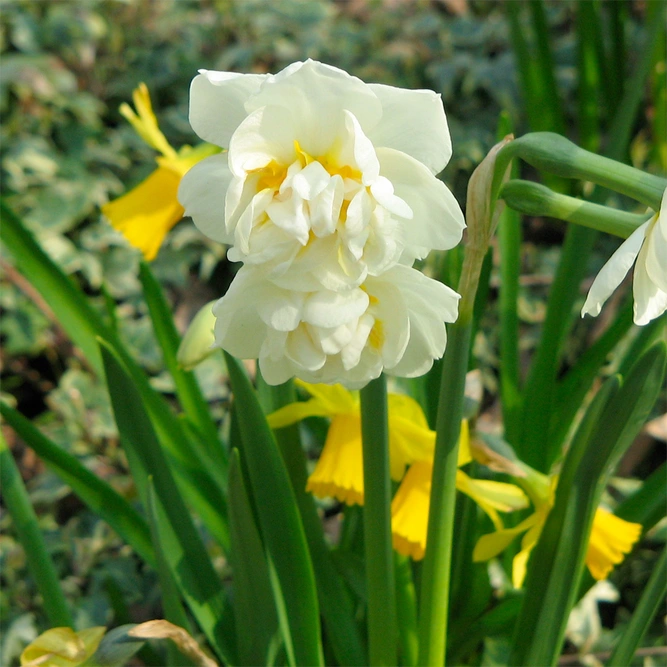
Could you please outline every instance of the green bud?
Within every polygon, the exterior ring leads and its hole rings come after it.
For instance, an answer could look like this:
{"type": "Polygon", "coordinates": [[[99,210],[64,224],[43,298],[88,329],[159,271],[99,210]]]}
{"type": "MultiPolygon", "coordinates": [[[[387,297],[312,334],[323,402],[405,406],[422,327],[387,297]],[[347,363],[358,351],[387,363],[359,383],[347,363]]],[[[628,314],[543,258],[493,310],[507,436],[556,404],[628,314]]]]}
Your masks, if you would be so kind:
{"type": "Polygon", "coordinates": [[[213,347],[214,341],[214,331],[215,317],[211,309],[216,301],[211,301],[201,308],[190,324],[182,340],[177,353],[177,360],[180,366],[187,370],[191,370],[215,351],[213,347]]]}
{"type": "Polygon", "coordinates": [[[553,217],[625,238],[631,235],[634,230],[646,222],[653,214],[633,214],[603,206],[554,192],[545,186],[534,182],[519,180],[511,180],[502,187],[499,195],[510,208],[528,215],[553,217]]]}
{"type": "Polygon", "coordinates": [[[589,181],[630,197],[645,204],[655,210],[659,209],[663,193],[667,184],[667,180],[613,160],[582,149],[564,137],[551,132],[538,132],[527,134],[513,142],[503,153],[502,161],[508,161],[515,157],[519,157],[529,164],[542,171],[566,178],[589,181]]]}

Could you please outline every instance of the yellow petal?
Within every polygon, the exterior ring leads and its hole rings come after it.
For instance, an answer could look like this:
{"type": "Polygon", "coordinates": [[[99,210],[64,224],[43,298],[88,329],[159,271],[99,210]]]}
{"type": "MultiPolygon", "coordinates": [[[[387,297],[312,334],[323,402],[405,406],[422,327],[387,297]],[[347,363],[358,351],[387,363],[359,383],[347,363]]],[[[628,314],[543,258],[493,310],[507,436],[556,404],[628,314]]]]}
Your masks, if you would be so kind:
{"type": "Polygon", "coordinates": [[[43,633],[24,649],[21,655],[20,660],[22,667],[29,667],[33,665],[40,665],[44,667],[74,667],[84,662],[95,653],[102,638],[106,631],[106,627],[94,627],[76,633],[71,628],[61,627],[50,629],[43,633]]]}
{"type": "Polygon", "coordinates": [[[538,514],[534,513],[515,527],[498,531],[482,536],[478,541],[473,552],[473,560],[476,562],[488,560],[494,557],[505,549],[517,536],[535,525],[539,518],[538,514]]]}
{"type": "Polygon", "coordinates": [[[153,111],[149,93],[145,83],[141,83],[133,93],[133,99],[136,110],[136,114],[128,104],[122,104],[119,110],[122,115],[130,122],[137,133],[147,144],[167,157],[176,157],[176,152],[170,145],[159,128],[156,117],[153,111]]]}
{"type": "Polygon", "coordinates": [[[317,416],[330,417],[333,415],[327,411],[320,401],[313,399],[308,401],[292,403],[285,406],[272,413],[267,416],[267,421],[270,427],[274,429],[285,427],[298,422],[308,417],[317,416]]]}
{"type": "Polygon", "coordinates": [[[320,402],[329,415],[352,413],[360,411],[358,392],[352,392],[348,390],[340,384],[331,385],[321,384],[309,384],[297,379],[296,384],[304,389],[320,402]]]}
{"type": "Polygon", "coordinates": [[[391,508],[392,516],[392,534],[393,546],[400,554],[409,556],[416,560],[422,559],[425,553],[429,511],[432,471],[432,463],[424,461],[420,461],[412,464],[402,481],[393,499],[391,508]]]}
{"type": "Polygon", "coordinates": [[[321,498],[334,497],[348,505],[364,503],[363,462],[360,415],[338,415],[332,420],[324,447],[315,469],[308,479],[306,490],[321,498]]]}
{"type": "Polygon", "coordinates": [[[502,530],[503,526],[496,511],[508,512],[528,507],[528,499],[524,492],[516,485],[486,480],[479,480],[471,478],[462,471],[458,469],[456,480],[457,489],[472,498],[489,516],[497,530],[502,530]]]}
{"type": "Polygon", "coordinates": [[[141,250],[147,260],[154,259],[167,233],[183,216],[184,210],[177,200],[177,193],[180,177],[172,169],[160,167],[144,181],[128,193],[102,207],[102,212],[112,225],[123,234],[131,245],[141,250]]]}
{"type": "Polygon", "coordinates": [[[641,524],[627,522],[602,508],[598,508],[594,517],[586,559],[586,563],[593,577],[599,580],[605,579],[616,565],[623,561],[625,554],[630,552],[641,534],[642,528],[641,524]]]}
{"type": "Polygon", "coordinates": [[[527,563],[534,544],[521,550],[513,559],[512,576],[512,583],[515,588],[521,588],[525,579],[527,568],[527,563]]]}

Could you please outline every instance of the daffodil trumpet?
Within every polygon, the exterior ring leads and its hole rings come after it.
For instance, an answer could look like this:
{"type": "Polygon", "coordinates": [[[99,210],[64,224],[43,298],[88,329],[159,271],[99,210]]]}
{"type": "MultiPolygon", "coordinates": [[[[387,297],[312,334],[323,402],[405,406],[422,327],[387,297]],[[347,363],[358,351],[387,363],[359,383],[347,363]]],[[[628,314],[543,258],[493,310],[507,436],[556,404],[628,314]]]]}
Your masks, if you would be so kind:
{"type": "Polygon", "coordinates": [[[136,112],[127,104],[121,105],[120,112],[131,124],[139,136],[150,146],[161,154],[156,160],[158,168],[143,181],[127,193],[103,206],[102,213],[112,226],[123,234],[130,244],[140,250],[147,261],[153,260],[157,255],[166,235],[184,215],[184,210],[177,198],[178,188],[182,178],[195,164],[207,157],[219,152],[219,148],[210,144],[201,144],[195,147],[183,146],[177,151],[171,146],[159,128],[146,85],[142,83],[132,94],[136,112]]]}

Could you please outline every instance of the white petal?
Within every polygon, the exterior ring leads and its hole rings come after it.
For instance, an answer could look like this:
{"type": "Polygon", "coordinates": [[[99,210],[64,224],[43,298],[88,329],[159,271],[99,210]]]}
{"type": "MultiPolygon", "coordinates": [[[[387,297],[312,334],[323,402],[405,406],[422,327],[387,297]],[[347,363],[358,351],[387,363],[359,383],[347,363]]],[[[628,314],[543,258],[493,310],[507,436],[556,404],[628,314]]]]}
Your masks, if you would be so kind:
{"type": "Polygon", "coordinates": [[[178,199],[185,210],[185,214],[191,217],[197,227],[203,234],[216,241],[223,243],[231,243],[232,239],[225,226],[225,194],[232,179],[232,175],[227,164],[227,154],[218,154],[209,157],[194,165],[182,178],[178,191],[178,199]]]}
{"type": "Polygon", "coordinates": [[[297,194],[302,198],[309,201],[312,200],[325,190],[331,179],[331,177],[321,164],[315,161],[308,165],[293,177],[292,186],[297,194]]]}
{"type": "Polygon", "coordinates": [[[343,179],[338,175],[329,178],[327,186],[314,200],[310,202],[311,228],[313,232],[316,236],[321,237],[331,234],[335,231],[340,215],[341,208],[343,201],[343,179]]]}
{"type": "Polygon", "coordinates": [[[375,146],[393,148],[409,155],[426,165],[432,173],[437,174],[447,165],[452,153],[452,146],[446,118],[440,95],[428,90],[407,90],[379,84],[370,84],[370,87],[382,103],[383,110],[381,122],[368,134],[375,146]]]}
{"type": "Polygon", "coordinates": [[[312,325],[327,328],[334,328],[361,316],[367,309],[369,301],[368,295],[362,289],[354,289],[346,292],[320,291],[311,295],[304,304],[302,319],[312,325]]]}
{"type": "Polygon", "coordinates": [[[263,107],[249,115],[239,126],[231,138],[229,146],[229,165],[232,172],[235,176],[244,177],[246,173],[266,166],[273,162],[283,165],[288,165],[293,163],[296,157],[294,142],[296,134],[293,117],[288,110],[281,107],[263,107]]]}
{"type": "Polygon", "coordinates": [[[304,201],[299,197],[295,195],[285,201],[275,199],[267,206],[266,211],[273,224],[285,231],[303,246],[308,243],[310,227],[308,213],[304,201]]]}
{"type": "Polygon", "coordinates": [[[652,281],[663,291],[667,291],[667,210],[661,210],[655,217],[653,224],[649,220],[649,229],[646,236],[646,243],[645,268],[652,281]]]}
{"type": "Polygon", "coordinates": [[[371,186],[371,192],[376,201],[391,213],[397,216],[410,220],[413,218],[413,212],[409,205],[402,199],[395,195],[393,186],[390,180],[381,175],[371,186]]]}
{"type": "Polygon", "coordinates": [[[651,278],[646,269],[646,243],[640,252],[635,267],[633,281],[634,311],[634,320],[635,324],[642,326],[647,324],[661,315],[667,310],[667,291],[662,290],[651,278]]]}
{"type": "Polygon", "coordinates": [[[391,181],[396,195],[406,202],[413,212],[412,220],[403,224],[406,248],[416,258],[421,258],[430,249],[443,250],[453,248],[460,242],[465,223],[462,211],[457,201],[444,183],[436,178],[423,164],[403,153],[392,149],[384,148],[377,150],[381,168],[381,174],[391,181]]]}
{"type": "Polygon", "coordinates": [[[364,82],[339,69],[311,60],[302,63],[295,63],[264,82],[259,93],[247,102],[246,109],[250,112],[268,105],[280,106],[291,111],[298,131],[294,136],[305,151],[315,156],[324,154],[329,150],[343,122],[343,110],[349,110],[364,128],[370,128],[377,124],[382,114],[381,104],[376,96],[364,82]]]}
{"type": "Polygon", "coordinates": [[[292,331],[297,328],[302,318],[304,303],[304,294],[299,292],[292,292],[275,287],[265,280],[263,292],[255,297],[255,307],[263,322],[273,329],[280,331],[292,331]]]}
{"type": "Polygon", "coordinates": [[[378,177],[380,167],[374,146],[365,134],[357,118],[345,109],[344,114],[344,125],[345,129],[337,139],[344,138],[340,146],[333,156],[335,161],[340,165],[346,165],[358,169],[362,175],[362,183],[367,186],[374,182],[378,177]]]}
{"type": "Polygon", "coordinates": [[[327,358],[326,354],[314,344],[305,326],[301,326],[289,334],[286,349],[286,353],[289,359],[299,367],[299,369],[310,371],[316,371],[323,367],[326,362],[327,358]]]}
{"type": "Polygon", "coordinates": [[[626,276],[637,256],[644,241],[646,231],[649,223],[647,222],[635,230],[629,238],[625,240],[599,272],[591,287],[581,312],[582,317],[586,314],[597,316],[600,312],[603,304],[611,294],[620,284],[626,276]]]}
{"type": "Polygon", "coordinates": [[[347,372],[358,365],[368,340],[369,335],[376,320],[370,314],[364,314],[359,320],[351,338],[347,345],[341,350],[341,360],[344,368],[347,372]]]}
{"type": "Polygon", "coordinates": [[[261,84],[269,75],[235,73],[200,70],[200,74],[193,79],[190,90],[190,101],[189,120],[194,131],[203,140],[225,148],[229,146],[231,136],[247,115],[244,105],[247,100],[259,90],[261,84]]]}

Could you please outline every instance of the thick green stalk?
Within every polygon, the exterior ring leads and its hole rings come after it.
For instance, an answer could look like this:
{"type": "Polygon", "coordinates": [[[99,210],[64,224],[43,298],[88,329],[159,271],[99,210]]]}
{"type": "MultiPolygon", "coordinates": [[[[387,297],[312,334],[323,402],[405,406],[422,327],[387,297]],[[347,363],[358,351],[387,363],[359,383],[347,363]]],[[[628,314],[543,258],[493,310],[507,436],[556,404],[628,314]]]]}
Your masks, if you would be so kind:
{"type": "Polygon", "coordinates": [[[652,620],[660,607],[664,605],[664,601],[667,594],[667,548],[663,548],[662,552],[627,627],[615,649],[608,663],[608,667],[621,667],[631,664],[632,658],[652,620]]]}
{"type": "Polygon", "coordinates": [[[381,665],[392,666],[397,664],[397,631],[394,569],[391,527],[391,483],[389,471],[388,425],[386,381],[383,375],[361,390],[361,414],[363,449],[364,491],[364,515],[365,559],[368,605],[369,660],[371,666],[381,665]]]}
{"type": "Polygon", "coordinates": [[[400,664],[406,667],[416,667],[418,663],[418,636],[416,591],[412,573],[412,562],[410,558],[395,553],[397,616],[399,637],[400,659],[400,664]]]}
{"type": "Polygon", "coordinates": [[[449,338],[443,361],[441,386],[438,410],[432,484],[429,514],[427,544],[422,574],[419,637],[420,646],[419,665],[440,666],[445,662],[454,515],[456,494],[455,483],[458,464],[458,448],[463,410],[465,382],[468,364],[475,297],[488,239],[478,225],[474,235],[475,244],[467,246],[459,287],[462,296],[457,320],[448,330],[449,338]]]}
{"type": "Polygon", "coordinates": [[[42,597],[43,606],[52,627],[73,626],[73,621],[53,563],[49,555],[40,530],[38,521],[25,488],[18,468],[3,436],[0,431],[0,479],[4,501],[11,516],[20,542],[24,549],[30,572],[42,597]]]}

